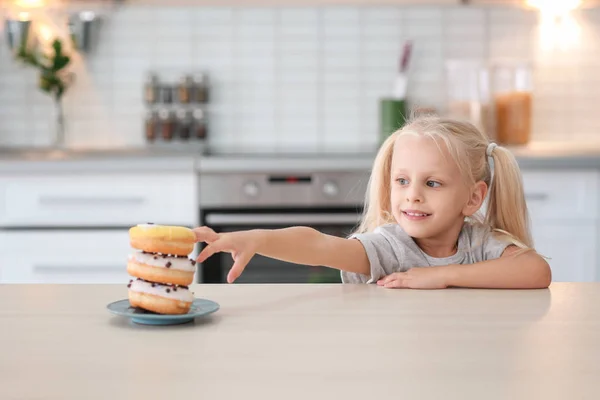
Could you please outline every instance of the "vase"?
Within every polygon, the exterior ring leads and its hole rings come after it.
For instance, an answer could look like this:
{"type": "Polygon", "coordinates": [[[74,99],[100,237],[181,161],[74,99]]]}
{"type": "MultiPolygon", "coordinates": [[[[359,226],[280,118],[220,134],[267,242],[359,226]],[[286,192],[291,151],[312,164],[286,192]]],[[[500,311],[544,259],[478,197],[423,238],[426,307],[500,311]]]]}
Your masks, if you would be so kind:
{"type": "Polygon", "coordinates": [[[65,147],[65,127],[63,107],[61,100],[55,100],[55,110],[56,116],[55,114],[56,119],[55,134],[53,139],[52,147],[62,149],[65,147]]]}

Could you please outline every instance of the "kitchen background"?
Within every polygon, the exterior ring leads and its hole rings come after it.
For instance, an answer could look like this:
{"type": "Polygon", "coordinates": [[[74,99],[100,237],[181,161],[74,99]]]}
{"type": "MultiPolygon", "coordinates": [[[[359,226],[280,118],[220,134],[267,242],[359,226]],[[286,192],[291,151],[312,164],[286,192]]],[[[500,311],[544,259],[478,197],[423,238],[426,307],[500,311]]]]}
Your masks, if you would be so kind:
{"type": "MultiPolygon", "coordinates": [[[[382,99],[403,92],[400,65],[407,66],[406,97],[411,108],[447,114],[451,109],[470,110],[474,118],[483,118],[494,108],[498,130],[515,136],[511,148],[520,164],[536,250],[549,258],[554,281],[600,281],[600,114],[595,110],[600,98],[600,7],[576,7],[578,0],[474,0],[466,7],[457,0],[432,0],[426,7],[419,1],[398,0],[397,5],[375,6],[366,0],[353,0],[354,6],[331,5],[342,0],[312,0],[310,6],[250,7],[179,6],[157,0],[105,1],[12,0],[0,3],[0,160],[0,283],[123,283],[129,279],[125,266],[132,251],[128,236],[130,226],[147,222],[194,227],[205,224],[218,231],[305,225],[336,236],[348,237],[359,221],[375,149],[398,117],[381,118],[380,109],[398,111],[400,103],[392,100],[393,108],[381,107],[382,99]],[[48,48],[57,35],[73,61],[65,68],[76,76],[62,98],[66,127],[64,141],[55,141],[58,124],[53,98],[39,88],[54,83],[55,75],[40,78],[38,69],[15,59],[10,43],[27,17],[32,20],[29,48],[48,48]],[[469,59],[497,65],[501,60],[529,64],[513,79],[525,85],[494,93],[494,103],[483,88],[481,70],[466,79],[447,76],[449,61],[469,59]],[[146,103],[149,97],[164,99],[164,91],[147,90],[150,72],[172,85],[188,75],[193,81],[203,74],[208,84],[208,102],[160,105],[146,103]],[[147,140],[148,110],[159,109],[156,135],[173,137],[167,108],[197,110],[182,117],[195,128],[176,132],[197,137],[203,121],[208,123],[206,140],[147,140]],[[90,47],[75,33],[79,49],[73,49],[68,31],[69,15],[75,29],[91,19],[90,47]],[[526,123],[501,130],[499,126],[508,120],[500,111],[508,98],[509,111],[526,123]],[[523,127],[532,119],[531,136],[523,127]],[[557,10],[568,5],[576,8],[571,12],[557,10]],[[541,10],[526,5],[541,4],[541,10]]],[[[339,272],[329,269],[289,264],[255,255],[240,282],[339,282],[339,272]]],[[[197,267],[196,283],[222,283],[232,262],[229,254],[218,254],[197,267]]],[[[199,91],[173,93],[198,100],[199,91]]],[[[499,77],[492,68],[491,81],[499,77]]]]}
{"type": "MultiPolygon", "coordinates": [[[[560,22],[544,20],[538,10],[504,6],[339,6],[290,8],[159,6],[124,4],[99,8],[103,18],[96,47],[88,54],[75,53],[72,67],[77,80],[64,96],[67,147],[145,147],[144,128],[145,109],[143,87],[151,70],[170,77],[204,70],[210,80],[209,127],[209,147],[230,151],[235,147],[248,151],[355,151],[375,148],[378,142],[378,116],[379,98],[391,95],[403,43],[412,39],[413,45],[408,84],[408,98],[411,105],[445,111],[445,61],[453,58],[514,59],[531,61],[534,80],[533,141],[597,140],[600,123],[600,115],[594,109],[600,97],[600,79],[596,73],[600,65],[600,9],[577,10],[560,22]]],[[[37,88],[37,72],[13,60],[5,36],[0,42],[0,146],[43,146],[51,143],[55,130],[53,101],[37,88]]],[[[57,17],[45,23],[65,34],[57,17]]],[[[53,10],[30,10],[46,17],[61,14],[53,10]]]]}

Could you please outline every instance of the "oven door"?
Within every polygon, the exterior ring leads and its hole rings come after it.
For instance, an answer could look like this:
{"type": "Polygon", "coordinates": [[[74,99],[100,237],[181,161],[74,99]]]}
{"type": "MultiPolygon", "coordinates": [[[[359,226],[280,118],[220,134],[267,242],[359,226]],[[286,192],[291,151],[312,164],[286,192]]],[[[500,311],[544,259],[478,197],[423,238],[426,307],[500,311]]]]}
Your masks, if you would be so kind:
{"type": "MultiPolygon", "coordinates": [[[[303,209],[285,210],[281,209],[241,210],[206,210],[201,212],[201,225],[209,226],[218,233],[255,229],[275,229],[296,226],[308,226],[326,234],[342,237],[346,237],[353,231],[360,221],[361,211],[357,206],[350,208],[326,209],[303,209]]],[[[340,272],[336,269],[295,264],[273,259],[259,255],[255,255],[235,283],[341,283],[340,272]]],[[[229,253],[217,253],[200,265],[198,271],[199,282],[206,283],[224,283],[228,272],[234,263],[229,253]]]]}

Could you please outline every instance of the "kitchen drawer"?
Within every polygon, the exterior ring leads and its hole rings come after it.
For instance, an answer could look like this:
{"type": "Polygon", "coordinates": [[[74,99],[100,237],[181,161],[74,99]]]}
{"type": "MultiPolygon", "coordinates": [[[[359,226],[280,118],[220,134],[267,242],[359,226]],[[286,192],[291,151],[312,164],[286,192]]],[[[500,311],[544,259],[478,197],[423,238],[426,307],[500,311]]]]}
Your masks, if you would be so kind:
{"type": "Polygon", "coordinates": [[[596,224],[587,222],[574,224],[562,223],[551,223],[539,222],[534,220],[532,228],[534,243],[537,252],[546,257],[552,271],[552,282],[589,282],[598,281],[597,266],[597,253],[596,249],[598,237],[596,224]]]}
{"type": "Polygon", "coordinates": [[[545,170],[541,171],[529,170],[522,171],[526,201],[531,218],[535,220],[571,220],[575,219],[588,220],[598,218],[598,186],[600,175],[598,171],[593,170],[545,170]]]}
{"type": "Polygon", "coordinates": [[[93,231],[83,230],[70,230],[6,231],[0,232],[0,283],[122,283],[125,297],[126,293],[125,283],[130,279],[126,271],[127,257],[134,250],[129,247],[128,229],[93,231]]]}
{"type": "Polygon", "coordinates": [[[196,177],[194,173],[158,173],[156,174],[81,174],[21,176],[0,177],[0,227],[61,227],[76,226],[121,227],[146,222],[187,225],[193,225],[197,222],[196,177]]]}

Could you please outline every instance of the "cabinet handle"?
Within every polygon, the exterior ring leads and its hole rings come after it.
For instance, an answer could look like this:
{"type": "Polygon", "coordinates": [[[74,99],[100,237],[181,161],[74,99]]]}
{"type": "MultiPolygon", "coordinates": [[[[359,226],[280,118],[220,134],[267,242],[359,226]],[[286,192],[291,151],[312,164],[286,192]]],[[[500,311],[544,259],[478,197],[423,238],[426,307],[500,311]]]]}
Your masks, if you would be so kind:
{"type": "Polygon", "coordinates": [[[547,193],[526,193],[525,196],[526,201],[544,201],[548,200],[549,196],[547,193]]]}
{"type": "Polygon", "coordinates": [[[145,199],[142,197],[71,197],[49,196],[39,197],[39,204],[46,206],[62,206],[66,207],[75,206],[104,206],[127,205],[139,205],[144,203],[145,199]]]}
{"type": "Polygon", "coordinates": [[[104,266],[99,265],[93,266],[75,266],[55,265],[50,264],[46,265],[33,265],[33,271],[39,273],[66,274],[89,273],[106,273],[123,272],[124,270],[123,266],[108,265],[104,266]]]}
{"type": "Polygon", "coordinates": [[[206,223],[209,225],[220,225],[224,226],[233,225],[291,225],[307,224],[315,225],[345,225],[352,226],[358,224],[360,215],[353,213],[327,214],[297,214],[289,213],[267,214],[253,214],[249,213],[237,214],[209,213],[206,217],[206,223]]]}

